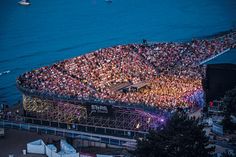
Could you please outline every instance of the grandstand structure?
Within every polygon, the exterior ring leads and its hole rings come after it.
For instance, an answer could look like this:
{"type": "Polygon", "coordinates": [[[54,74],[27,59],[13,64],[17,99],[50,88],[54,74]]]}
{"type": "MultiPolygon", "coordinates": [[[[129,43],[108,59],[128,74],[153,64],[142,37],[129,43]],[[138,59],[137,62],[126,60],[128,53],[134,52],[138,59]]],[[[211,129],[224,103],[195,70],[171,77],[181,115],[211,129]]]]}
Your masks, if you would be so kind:
{"type": "Polygon", "coordinates": [[[201,39],[183,43],[155,43],[150,45],[146,44],[136,44],[122,45],[101,49],[81,56],[66,60],[25,73],[17,78],[17,87],[22,92],[23,98],[23,105],[26,122],[87,132],[112,135],[133,138],[137,136],[144,136],[151,129],[161,128],[164,124],[169,115],[169,112],[177,108],[188,108],[202,103],[203,93],[201,82],[204,72],[204,67],[198,65],[203,61],[227,49],[235,47],[236,35],[236,31],[231,31],[211,39],[201,39]]]}
{"type": "Polygon", "coordinates": [[[25,119],[27,123],[32,123],[36,124],[62,128],[94,133],[112,135],[118,136],[120,137],[133,138],[137,136],[145,136],[146,132],[151,128],[157,128],[162,126],[164,121],[165,117],[163,113],[157,114],[146,112],[142,109],[131,107],[123,107],[109,104],[109,105],[92,101],[78,101],[53,99],[53,97],[48,99],[44,97],[40,97],[27,93],[23,93],[23,106],[25,113],[25,119]]]}

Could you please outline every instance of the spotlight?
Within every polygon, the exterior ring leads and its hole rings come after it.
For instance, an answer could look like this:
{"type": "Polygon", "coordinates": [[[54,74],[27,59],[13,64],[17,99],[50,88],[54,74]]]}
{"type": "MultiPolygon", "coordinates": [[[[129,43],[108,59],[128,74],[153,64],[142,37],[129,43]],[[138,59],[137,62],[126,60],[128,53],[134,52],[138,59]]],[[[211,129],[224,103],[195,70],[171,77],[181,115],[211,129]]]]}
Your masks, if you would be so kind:
{"type": "Polygon", "coordinates": [[[147,121],[148,125],[149,124],[151,120],[150,116],[147,121]]]}
{"type": "Polygon", "coordinates": [[[140,128],[140,124],[139,123],[136,125],[136,129],[139,129],[140,128]]]}

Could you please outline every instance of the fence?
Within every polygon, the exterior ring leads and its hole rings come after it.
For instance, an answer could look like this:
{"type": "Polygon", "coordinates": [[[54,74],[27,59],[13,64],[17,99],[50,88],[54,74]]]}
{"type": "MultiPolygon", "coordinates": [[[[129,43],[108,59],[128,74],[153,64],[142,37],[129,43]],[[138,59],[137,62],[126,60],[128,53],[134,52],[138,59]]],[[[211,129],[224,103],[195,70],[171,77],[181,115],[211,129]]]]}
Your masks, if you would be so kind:
{"type": "Polygon", "coordinates": [[[83,140],[91,141],[95,142],[104,143],[104,144],[116,146],[122,148],[134,149],[136,145],[136,141],[135,139],[131,139],[106,135],[102,135],[90,133],[83,132],[72,130],[51,127],[25,123],[14,122],[12,121],[0,120],[0,127],[7,128],[22,130],[27,131],[40,133],[52,135],[67,137],[76,138],[83,140]]]}

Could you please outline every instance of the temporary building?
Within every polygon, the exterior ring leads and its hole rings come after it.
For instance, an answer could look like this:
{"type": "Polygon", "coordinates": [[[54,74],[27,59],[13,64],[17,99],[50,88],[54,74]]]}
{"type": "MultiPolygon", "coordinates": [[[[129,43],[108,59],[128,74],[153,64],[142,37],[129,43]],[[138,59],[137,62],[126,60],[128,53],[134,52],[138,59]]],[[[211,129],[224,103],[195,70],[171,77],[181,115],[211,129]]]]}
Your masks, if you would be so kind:
{"type": "Polygon", "coordinates": [[[48,157],[52,157],[53,156],[53,152],[56,153],[57,152],[57,148],[52,144],[48,144],[50,145],[46,145],[46,154],[48,157]]]}
{"type": "Polygon", "coordinates": [[[41,140],[32,141],[34,142],[27,143],[27,152],[30,153],[41,154],[45,154],[45,142],[44,144],[43,140],[39,139],[41,140]]]}

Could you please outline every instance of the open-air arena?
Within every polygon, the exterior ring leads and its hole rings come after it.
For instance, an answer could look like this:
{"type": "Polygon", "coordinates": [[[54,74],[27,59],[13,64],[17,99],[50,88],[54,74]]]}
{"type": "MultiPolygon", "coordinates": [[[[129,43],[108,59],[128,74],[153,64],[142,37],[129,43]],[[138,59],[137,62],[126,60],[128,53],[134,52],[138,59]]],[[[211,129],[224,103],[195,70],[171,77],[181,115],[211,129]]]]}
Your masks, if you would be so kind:
{"type": "Polygon", "coordinates": [[[17,82],[17,86],[23,95],[23,105],[26,117],[30,117],[36,120],[33,122],[47,125],[58,126],[82,131],[95,132],[106,134],[115,134],[125,136],[133,136],[137,133],[147,132],[150,129],[161,127],[171,111],[179,108],[188,109],[194,107],[201,106],[204,102],[204,93],[202,85],[202,80],[205,75],[205,67],[200,63],[206,60],[222,53],[232,48],[236,48],[236,33],[234,30],[211,37],[202,39],[195,39],[185,42],[173,42],[151,43],[136,44],[120,45],[107,48],[103,48],[81,56],[62,61],[49,66],[45,66],[25,73],[18,77],[17,82]],[[87,126],[86,130],[83,130],[83,126],[87,126]]]}
{"type": "Polygon", "coordinates": [[[0,157],[104,157],[221,157],[236,156],[236,0],[161,1],[153,0],[81,0],[65,1],[61,0],[53,1],[29,0],[1,0],[0,5],[1,14],[0,19],[0,157]]]}

